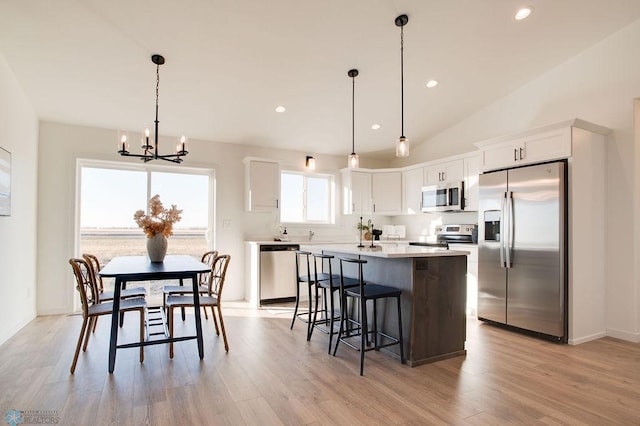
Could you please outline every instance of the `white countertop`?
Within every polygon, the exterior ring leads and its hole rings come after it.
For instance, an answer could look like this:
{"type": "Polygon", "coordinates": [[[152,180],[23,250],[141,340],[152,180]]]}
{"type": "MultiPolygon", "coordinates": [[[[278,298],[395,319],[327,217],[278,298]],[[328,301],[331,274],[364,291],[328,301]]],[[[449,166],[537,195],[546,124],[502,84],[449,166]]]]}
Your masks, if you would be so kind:
{"type": "MultiPolygon", "coordinates": [[[[295,244],[300,245],[325,245],[329,244],[334,245],[357,245],[357,242],[351,241],[337,241],[333,240],[329,241],[320,239],[311,241],[305,240],[279,241],[269,240],[246,240],[245,242],[249,244],[264,245],[291,245],[295,244]]],[[[394,245],[401,244],[408,245],[410,241],[397,241],[384,240],[380,241],[375,241],[375,245],[394,245]]],[[[363,244],[369,244],[372,242],[363,240],[363,244]]]]}
{"type": "Polygon", "coordinates": [[[377,245],[372,249],[368,244],[363,248],[358,248],[356,243],[346,244],[310,244],[300,243],[300,249],[305,250],[308,246],[308,250],[318,251],[318,250],[342,253],[385,258],[410,258],[427,257],[450,256],[465,256],[470,254],[470,252],[461,250],[449,250],[442,248],[411,246],[403,244],[395,244],[389,243],[377,245]]]}

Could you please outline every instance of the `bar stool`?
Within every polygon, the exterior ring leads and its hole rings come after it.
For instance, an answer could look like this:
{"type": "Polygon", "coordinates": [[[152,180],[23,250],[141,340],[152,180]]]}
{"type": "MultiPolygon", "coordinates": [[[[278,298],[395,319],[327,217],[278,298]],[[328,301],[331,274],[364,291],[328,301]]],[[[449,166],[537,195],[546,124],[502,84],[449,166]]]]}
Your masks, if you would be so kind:
{"type": "Polygon", "coordinates": [[[346,314],[346,309],[343,308],[338,336],[333,354],[335,357],[340,341],[352,348],[360,351],[360,375],[363,376],[364,352],[399,344],[400,348],[400,361],[404,364],[404,357],[402,327],[401,302],[400,300],[401,290],[388,286],[373,284],[365,284],[363,278],[363,265],[368,262],[362,259],[340,258],[340,292],[342,299],[342,306],[347,306],[347,297],[358,299],[360,310],[360,320],[348,318],[346,314]],[[376,300],[395,297],[397,301],[398,325],[398,339],[383,332],[378,330],[376,300]],[[344,276],[343,263],[357,264],[358,270],[358,287],[344,288],[343,281],[348,277],[344,276]],[[368,299],[373,301],[373,315],[372,330],[369,330],[366,307],[368,299]],[[357,326],[355,334],[351,333],[347,337],[343,336],[345,323],[351,323],[357,326]],[[356,346],[347,340],[347,338],[360,336],[360,345],[356,346]],[[373,347],[367,348],[369,334],[373,335],[373,347]],[[379,344],[378,336],[391,340],[389,343],[379,344]]]}
{"type": "Polygon", "coordinates": [[[312,288],[316,283],[319,278],[328,278],[321,275],[318,278],[314,272],[312,276],[310,265],[311,252],[299,250],[294,250],[295,258],[296,290],[296,296],[294,312],[290,328],[293,329],[296,318],[307,315],[307,319],[301,318],[299,319],[307,324],[307,341],[309,341],[311,336],[311,331],[313,323],[312,318],[312,288]],[[306,285],[308,294],[308,308],[307,312],[298,313],[300,298],[300,285],[306,285]],[[300,270],[306,262],[306,272],[304,269],[300,270]]]}
{"type": "MultiPolygon", "coordinates": [[[[342,297],[339,297],[340,309],[340,316],[336,316],[336,311],[334,305],[334,292],[340,291],[340,275],[332,273],[332,265],[331,261],[335,256],[323,254],[313,254],[314,262],[314,278],[317,285],[315,285],[316,295],[313,320],[309,335],[310,340],[314,328],[318,328],[321,331],[329,335],[328,353],[330,354],[335,331],[334,322],[340,319],[343,308],[342,303],[342,297]],[[319,320],[317,320],[319,293],[320,288],[322,290],[323,308],[323,317],[319,320]],[[321,273],[317,272],[318,261],[320,263],[321,273]],[[327,299],[330,303],[327,307],[327,299]],[[325,260],[327,267],[325,270],[325,260]]],[[[343,288],[349,288],[358,286],[360,282],[356,279],[344,277],[344,281],[343,288]]]]}

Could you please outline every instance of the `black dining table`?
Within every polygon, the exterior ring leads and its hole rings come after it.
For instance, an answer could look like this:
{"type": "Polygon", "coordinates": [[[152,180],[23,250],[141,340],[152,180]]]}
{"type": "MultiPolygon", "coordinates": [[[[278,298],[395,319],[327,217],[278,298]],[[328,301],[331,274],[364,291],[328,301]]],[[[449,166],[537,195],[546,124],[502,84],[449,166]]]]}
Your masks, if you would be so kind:
{"type": "Polygon", "coordinates": [[[198,274],[210,271],[210,266],[188,255],[167,255],[163,262],[151,262],[147,256],[120,256],[112,258],[99,273],[103,278],[115,278],[113,306],[111,321],[111,329],[109,355],[109,373],[113,373],[115,366],[116,350],[120,348],[128,348],[159,344],[195,339],[197,340],[199,358],[204,359],[203,341],[198,286],[198,274]],[[118,319],[121,289],[125,286],[127,282],[136,281],[165,280],[175,280],[191,279],[193,287],[196,336],[185,336],[130,343],[119,345],[117,343],[119,323],[118,319]]]}

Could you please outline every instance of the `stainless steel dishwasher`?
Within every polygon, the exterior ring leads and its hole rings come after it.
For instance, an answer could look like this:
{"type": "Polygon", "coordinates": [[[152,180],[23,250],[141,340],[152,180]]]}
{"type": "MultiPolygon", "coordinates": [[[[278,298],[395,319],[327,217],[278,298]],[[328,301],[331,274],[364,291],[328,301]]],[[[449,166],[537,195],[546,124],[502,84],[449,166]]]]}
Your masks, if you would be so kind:
{"type": "Polygon", "coordinates": [[[278,244],[270,245],[268,244],[260,246],[260,303],[278,302],[295,300],[296,291],[295,256],[294,250],[298,250],[300,245],[294,244],[278,244]]]}

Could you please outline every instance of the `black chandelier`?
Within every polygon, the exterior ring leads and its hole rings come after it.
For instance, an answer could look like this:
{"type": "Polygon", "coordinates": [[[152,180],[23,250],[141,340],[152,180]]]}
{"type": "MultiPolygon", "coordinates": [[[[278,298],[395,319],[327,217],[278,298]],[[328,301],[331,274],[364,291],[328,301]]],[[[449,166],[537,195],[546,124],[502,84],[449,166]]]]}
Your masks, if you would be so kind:
{"type": "Polygon", "coordinates": [[[145,162],[158,159],[176,163],[180,163],[184,160],[182,157],[188,154],[187,147],[187,137],[181,136],[178,140],[175,154],[160,155],[158,152],[158,119],[159,75],[159,66],[165,63],[165,58],[157,53],[151,56],[152,63],[156,64],[156,91],[155,114],[154,145],[150,145],[150,132],[149,128],[145,128],[141,143],[141,148],[145,152],[142,154],[133,154],[128,151],[129,146],[128,141],[128,134],[125,132],[119,132],[118,139],[118,153],[122,156],[127,156],[139,158],[145,162]]]}

